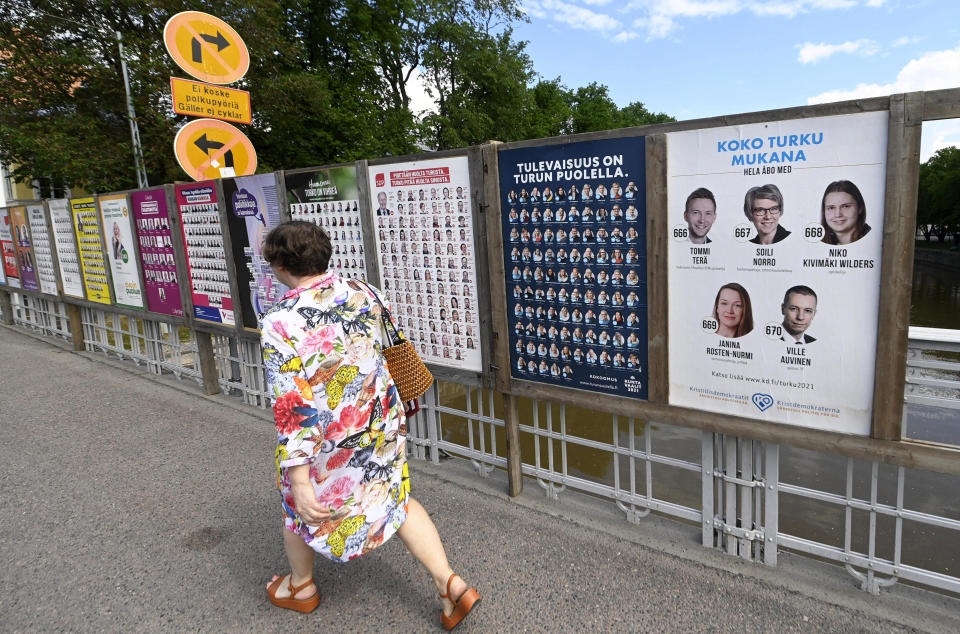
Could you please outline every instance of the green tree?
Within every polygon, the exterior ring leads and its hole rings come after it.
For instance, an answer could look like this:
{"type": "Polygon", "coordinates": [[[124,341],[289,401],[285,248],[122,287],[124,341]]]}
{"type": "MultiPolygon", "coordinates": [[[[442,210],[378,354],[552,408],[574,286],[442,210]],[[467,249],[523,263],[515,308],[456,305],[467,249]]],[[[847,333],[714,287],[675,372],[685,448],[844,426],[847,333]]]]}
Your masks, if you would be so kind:
{"type": "Polygon", "coordinates": [[[956,240],[957,233],[960,228],[960,156],[960,147],[947,147],[937,151],[926,163],[921,164],[919,181],[917,222],[929,241],[932,235],[936,235],[943,241],[948,233],[953,232],[956,240]]]}

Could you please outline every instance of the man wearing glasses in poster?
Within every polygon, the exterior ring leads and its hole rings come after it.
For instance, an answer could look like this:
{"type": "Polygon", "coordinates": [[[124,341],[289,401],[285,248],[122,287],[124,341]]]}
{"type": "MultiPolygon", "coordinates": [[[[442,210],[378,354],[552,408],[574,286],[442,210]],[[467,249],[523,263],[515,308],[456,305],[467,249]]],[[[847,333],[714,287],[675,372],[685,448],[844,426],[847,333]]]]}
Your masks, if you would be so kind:
{"type": "Polygon", "coordinates": [[[757,230],[757,235],[748,242],[755,244],[767,245],[777,243],[789,236],[791,232],[787,230],[778,223],[784,211],[782,194],[775,184],[766,184],[750,188],[745,195],[744,210],[745,216],[753,223],[757,230]]]}

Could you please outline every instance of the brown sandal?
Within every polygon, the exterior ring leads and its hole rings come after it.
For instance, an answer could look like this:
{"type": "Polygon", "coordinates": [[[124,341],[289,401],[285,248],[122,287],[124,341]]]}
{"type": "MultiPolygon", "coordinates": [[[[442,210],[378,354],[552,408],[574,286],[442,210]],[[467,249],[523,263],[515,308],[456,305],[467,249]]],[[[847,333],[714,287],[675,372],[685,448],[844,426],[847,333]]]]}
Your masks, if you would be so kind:
{"type": "Polygon", "coordinates": [[[295,588],[292,584],[292,573],[287,577],[288,581],[289,597],[281,598],[276,598],[276,593],[280,586],[284,578],[283,576],[276,577],[267,588],[268,599],[276,606],[293,610],[304,613],[312,612],[319,605],[320,599],[318,591],[309,597],[301,599],[294,598],[298,592],[314,582],[312,577],[306,582],[295,588]]]}
{"type": "Polygon", "coordinates": [[[481,597],[476,589],[468,587],[455,601],[451,595],[451,588],[452,580],[457,576],[454,572],[448,579],[446,591],[446,594],[440,595],[441,599],[449,599],[454,605],[454,611],[448,616],[442,612],[440,618],[442,626],[448,631],[456,627],[481,599],[481,597]]]}

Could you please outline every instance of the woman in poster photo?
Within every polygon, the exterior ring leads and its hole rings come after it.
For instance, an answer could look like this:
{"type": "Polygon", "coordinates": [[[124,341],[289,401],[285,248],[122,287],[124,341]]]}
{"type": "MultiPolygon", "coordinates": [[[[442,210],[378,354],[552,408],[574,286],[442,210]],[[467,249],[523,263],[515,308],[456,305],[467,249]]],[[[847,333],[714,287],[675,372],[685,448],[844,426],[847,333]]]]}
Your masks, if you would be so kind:
{"type": "Polygon", "coordinates": [[[871,228],[866,222],[866,209],[863,197],[857,186],[848,180],[839,180],[829,184],[824,193],[821,208],[821,224],[825,231],[822,242],[827,244],[838,245],[850,244],[867,235],[871,228]]]}
{"type": "Polygon", "coordinates": [[[771,183],[750,188],[746,193],[744,201],[744,214],[754,225],[758,234],[748,242],[755,244],[766,245],[778,243],[790,235],[789,231],[779,224],[781,218],[784,212],[784,203],[782,194],[777,186],[771,183]]]}
{"type": "Polygon", "coordinates": [[[567,197],[568,201],[574,202],[579,200],[579,196],[578,191],[576,185],[571,184],[567,197]]]}
{"type": "Polygon", "coordinates": [[[593,191],[589,183],[585,183],[581,188],[581,199],[585,202],[593,198],[593,191]]]}
{"type": "Polygon", "coordinates": [[[751,332],[753,328],[752,306],[748,292],[743,286],[737,283],[728,283],[721,287],[716,296],[712,314],[718,323],[716,334],[726,338],[739,338],[751,332]]]}

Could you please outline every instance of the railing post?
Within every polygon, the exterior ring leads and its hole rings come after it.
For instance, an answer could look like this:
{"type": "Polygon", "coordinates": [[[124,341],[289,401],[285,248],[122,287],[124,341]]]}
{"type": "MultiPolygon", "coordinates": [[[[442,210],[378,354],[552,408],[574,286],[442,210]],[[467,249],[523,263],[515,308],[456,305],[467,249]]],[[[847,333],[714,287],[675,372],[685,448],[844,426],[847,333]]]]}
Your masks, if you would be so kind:
{"type": "Polygon", "coordinates": [[[519,420],[517,404],[517,399],[514,395],[505,393],[503,397],[504,401],[504,411],[505,433],[507,460],[508,492],[511,497],[519,496],[522,492],[523,484],[521,453],[519,437],[519,420]]]}
{"type": "Polygon", "coordinates": [[[9,292],[5,290],[0,290],[0,313],[2,313],[2,325],[14,325],[12,301],[9,292]]]}
{"type": "Polygon", "coordinates": [[[202,374],[204,391],[208,395],[220,393],[220,389],[217,365],[213,348],[211,333],[196,331],[197,350],[199,359],[199,366],[202,374]]]}
{"type": "Polygon", "coordinates": [[[82,319],[81,308],[77,304],[66,303],[67,314],[73,349],[77,352],[85,351],[85,339],[82,319]]]}

